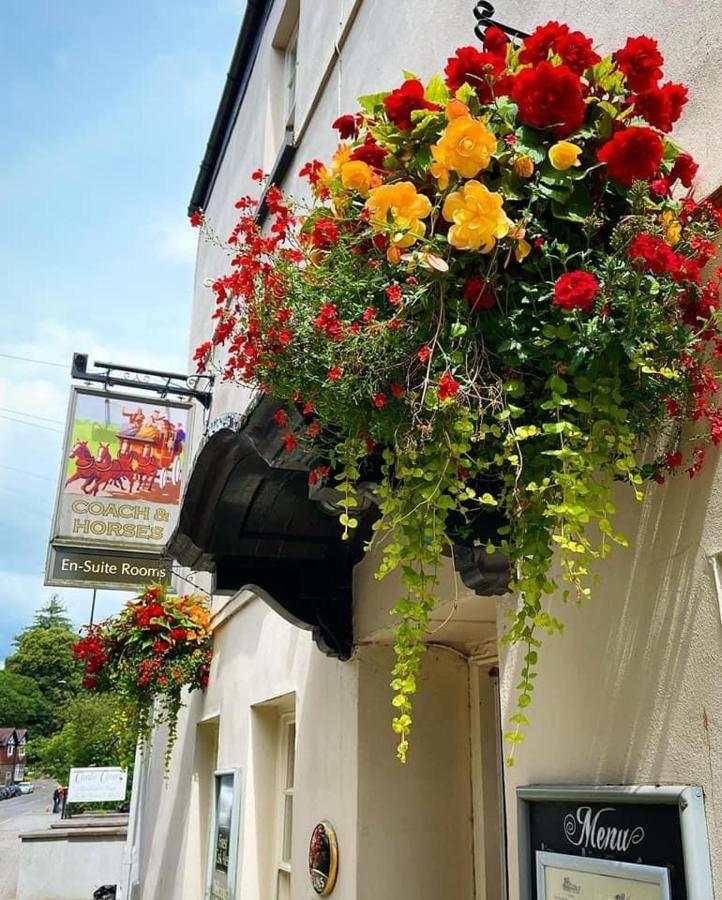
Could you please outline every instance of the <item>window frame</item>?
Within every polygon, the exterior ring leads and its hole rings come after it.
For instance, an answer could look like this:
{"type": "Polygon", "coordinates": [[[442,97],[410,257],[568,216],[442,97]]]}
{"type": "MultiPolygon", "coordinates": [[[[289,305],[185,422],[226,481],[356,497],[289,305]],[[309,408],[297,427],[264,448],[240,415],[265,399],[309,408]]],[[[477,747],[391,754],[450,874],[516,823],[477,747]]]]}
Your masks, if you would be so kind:
{"type": "Polygon", "coordinates": [[[278,725],[276,791],[275,805],[276,809],[276,838],[274,854],[274,871],[277,899],[280,874],[288,875],[290,881],[292,874],[292,848],[297,734],[296,729],[296,708],[279,714],[278,725]],[[290,797],[290,816],[288,858],[284,858],[288,806],[287,801],[290,797]],[[288,786],[289,764],[292,754],[293,766],[290,772],[292,783],[288,786]],[[291,755],[291,733],[293,737],[293,752],[291,755]]]}
{"type": "Polygon", "coordinates": [[[237,890],[237,878],[238,862],[241,857],[241,817],[242,813],[241,800],[242,769],[238,768],[214,769],[212,779],[212,792],[207,845],[208,851],[206,878],[204,897],[208,900],[212,897],[212,889],[214,866],[216,851],[218,800],[218,781],[221,777],[231,775],[233,779],[229,859],[228,866],[228,881],[227,900],[236,900],[237,890]]]}

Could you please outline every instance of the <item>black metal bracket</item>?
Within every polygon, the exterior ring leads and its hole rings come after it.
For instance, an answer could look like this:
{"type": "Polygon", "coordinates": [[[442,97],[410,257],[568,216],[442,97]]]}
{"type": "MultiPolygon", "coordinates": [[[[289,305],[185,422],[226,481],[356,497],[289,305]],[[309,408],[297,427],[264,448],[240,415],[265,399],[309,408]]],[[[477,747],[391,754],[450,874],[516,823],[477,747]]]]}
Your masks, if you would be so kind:
{"type": "Polygon", "coordinates": [[[74,353],[72,362],[71,375],[73,379],[102,384],[105,388],[118,387],[130,388],[154,392],[164,398],[170,394],[180,397],[187,397],[197,400],[206,410],[211,407],[213,376],[203,374],[191,375],[172,373],[96,361],[93,366],[104,371],[88,372],[88,354],[74,353]],[[206,390],[200,389],[201,378],[205,382],[206,390]]]}
{"type": "Polygon", "coordinates": [[[495,9],[493,5],[485,0],[480,0],[474,7],[473,13],[477,21],[474,32],[478,39],[483,41],[484,30],[490,26],[495,26],[499,28],[512,38],[523,39],[529,36],[529,34],[495,20],[492,18],[495,13],[495,9]]]}

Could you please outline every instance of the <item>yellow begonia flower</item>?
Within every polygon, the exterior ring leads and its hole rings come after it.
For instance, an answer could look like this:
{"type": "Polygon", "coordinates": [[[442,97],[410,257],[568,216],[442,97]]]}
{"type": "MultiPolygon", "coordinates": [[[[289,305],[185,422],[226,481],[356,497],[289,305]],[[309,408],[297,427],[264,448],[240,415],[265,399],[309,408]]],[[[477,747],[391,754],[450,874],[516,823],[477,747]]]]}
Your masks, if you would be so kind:
{"type": "Polygon", "coordinates": [[[342,165],[340,172],[343,187],[349,190],[355,190],[363,197],[369,196],[368,195],[372,180],[373,172],[369,165],[362,161],[349,161],[342,165]]]}
{"type": "Polygon", "coordinates": [[[502,207],[502,194],[491,192],[480,181],[472,180],[465,183],[461,189],[450,194],[445,200],[442,213],[445,220],[453,223],[448,235],[449,244],[459,249],[478,250],[487,253],[492,250],[497,240],[509,234],[512,224],[502,207]]]}
{"type": "Polygon", "coordinates": [[[480,121],[464,115],[452,119],[447,126],[437,144],[431,146],[431,150],[435,161],[430,168],[431,173],[439,180],[439,186],[443,191],[448,185],[449,172],[454,171],[465,178],[472,178],[489,166],[492,154],[496,148],[496,136],[480,121]]]}
{"type": "Polygon", "coordinates": [[[530,243],[523,238],[520,238],[517,242],[514,248],[514,254],[517,261],[521,262],[528,256],[532,249],[530,243]]]}
{"type": "Polygon", "coordinates": [[[452,120],[463,116],[470,117],[470,112],[469,107],[464,103],[457,99],[452,99],[447,104],[445,108],[445,115],[448,120],[452,120]]]}
{"type": "Polygon", "coordinates": [[[566,141],[559,141],[552,146],[548,152],[549,159],[553,168],[559,171],[565,171],[572,167],[580,166],[580,162],[578,158],[583,149],[570,142],[566,141]]]}
{"type": "Polygon", "coordinates": [[[425,234],[425,225],[422,220],[430,214],[433,205],[427,197],[418,193],[413,183],[406,181],[378,186],[372,189],[365,206],[369,210],[372,228],[376,231],[390,232],[389,237],[393,245],[399,248],[409,247],[425,234]]]}
{"type": "Polygon", "coordinates": [[[662,224],[665,230],[665,239],[671,246],[675,246],[680,241],[682,227],[680,222],[675,219],[674,215],[670,210],[661,215],[662,224]]]}

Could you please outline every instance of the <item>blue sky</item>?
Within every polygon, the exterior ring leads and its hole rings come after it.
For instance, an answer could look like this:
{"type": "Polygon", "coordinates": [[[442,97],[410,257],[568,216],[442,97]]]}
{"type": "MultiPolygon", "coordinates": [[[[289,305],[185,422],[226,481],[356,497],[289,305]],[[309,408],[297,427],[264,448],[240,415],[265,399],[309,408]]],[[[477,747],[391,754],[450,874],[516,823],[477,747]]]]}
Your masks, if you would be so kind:
{"type": "MultiPolygon", "coordinates": [[[[187,225],[186,208],[218,102],[243,12],[244,0],[127,0],[123,3],[99,3],[88,0],[3,0],[0,12],[0,80],[3,96],[0,124],[0,183],[3,199],[0,241],[0,660],[9,652],[12,636],[28,622],[53,589],[43,587],[43,570],[61,451],[61,431],[67,404],[71,352],[88,352],[90,357],[177,371],[187,370],[186,360],[196,234],[187,225]],[[7,357],[20,356],[57,365],[31,364],[7,357]]],[[[78,627],[88,618],[90,591],[59,590],[78,627]]],[[[121,592],[99,592],[99,614],[108,615],[128,597],[121,592]]]]}

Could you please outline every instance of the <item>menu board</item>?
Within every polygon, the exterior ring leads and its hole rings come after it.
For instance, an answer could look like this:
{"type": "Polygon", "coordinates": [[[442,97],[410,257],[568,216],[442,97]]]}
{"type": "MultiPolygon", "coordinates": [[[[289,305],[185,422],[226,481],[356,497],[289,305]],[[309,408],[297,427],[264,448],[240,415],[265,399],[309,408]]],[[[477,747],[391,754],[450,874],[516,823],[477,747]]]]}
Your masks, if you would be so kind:
{"type": "Polygon", "coordinates": [[[212,836],[212,863],[210,893],[211,900],[232,900],[233,893],[230,875],[232,838],[234,809],[234,772],[215,774],[215,805],[214,828],[212,836]]]}
{"type": "Polygon", "coordinates": [[[671,897],[669,872],[665,868],[604,860],[575,857],[563,854],[536,852],[537,870],[538,900],[667,900],[671,897]]]}

